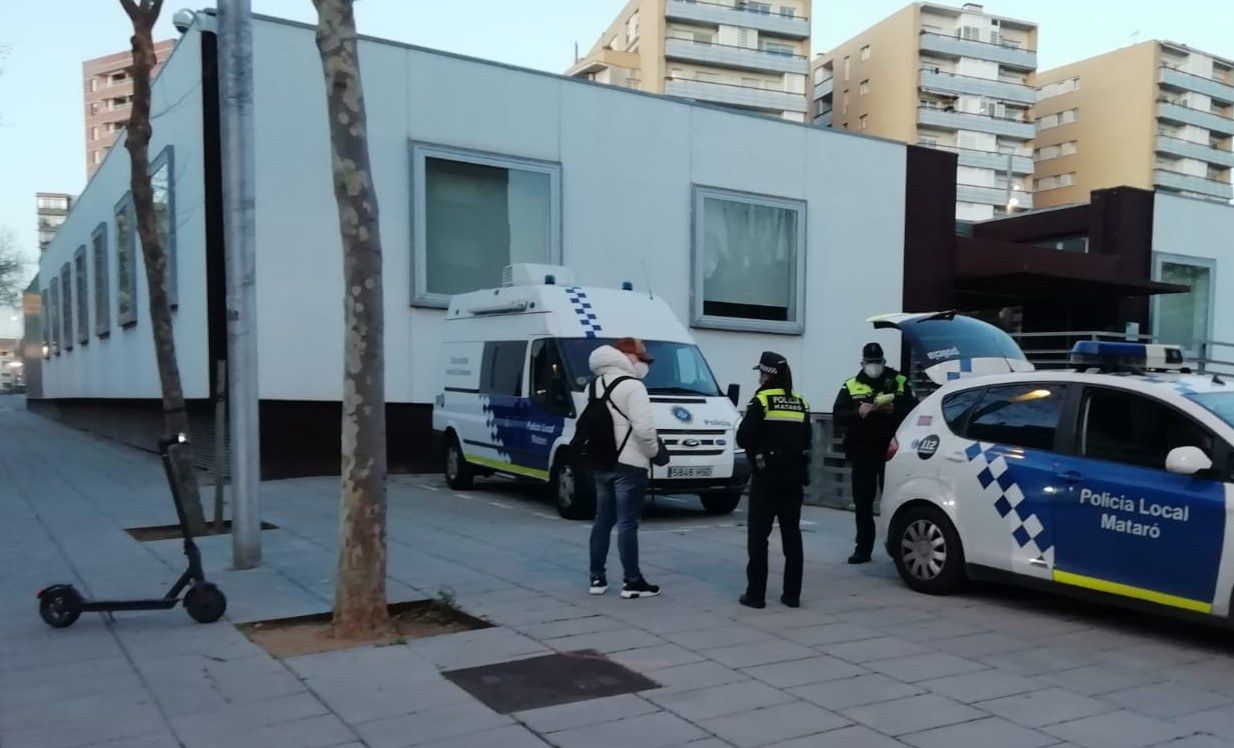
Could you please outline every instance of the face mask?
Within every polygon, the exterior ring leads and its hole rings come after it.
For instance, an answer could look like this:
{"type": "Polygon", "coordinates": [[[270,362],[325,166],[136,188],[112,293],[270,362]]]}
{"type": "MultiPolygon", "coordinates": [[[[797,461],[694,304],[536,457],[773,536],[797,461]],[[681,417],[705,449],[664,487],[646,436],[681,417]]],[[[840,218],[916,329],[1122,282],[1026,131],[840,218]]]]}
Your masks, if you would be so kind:
{"type": "Polygon", "coordinates": [[[863,371],[868,378],[875,379],[881,377],[885,370],[885,365],[877,363],[871,363],[863,365],[863,371]]]}
{"type": "Polygon", "coordinates": [[[640,379],[645,379],[649,372],[649,365],[641,361],[633,361],[635,376],[640,379]]]}

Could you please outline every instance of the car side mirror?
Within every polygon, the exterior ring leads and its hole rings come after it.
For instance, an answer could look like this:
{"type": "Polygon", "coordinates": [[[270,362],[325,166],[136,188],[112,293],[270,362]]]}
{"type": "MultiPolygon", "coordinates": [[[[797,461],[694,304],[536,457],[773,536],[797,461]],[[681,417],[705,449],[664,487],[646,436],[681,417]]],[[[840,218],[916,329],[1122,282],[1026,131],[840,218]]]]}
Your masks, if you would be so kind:
{"type": "Polygon", "coordinates": [[[1210,470],[1213,466],[1212,460],[1199,448],[1194,446],[1183,446],[1171,450],[1167,455],[1165,467],[1168,472],[1181,475],[1195,475],[1203,471],[1210,470]]]}
{"type": "Polygon", "coordinates": [[[740,396],[740,384],[732,383],[727,386],[727,398],[732,402],[735,407],[739,406],[740,396]]]}

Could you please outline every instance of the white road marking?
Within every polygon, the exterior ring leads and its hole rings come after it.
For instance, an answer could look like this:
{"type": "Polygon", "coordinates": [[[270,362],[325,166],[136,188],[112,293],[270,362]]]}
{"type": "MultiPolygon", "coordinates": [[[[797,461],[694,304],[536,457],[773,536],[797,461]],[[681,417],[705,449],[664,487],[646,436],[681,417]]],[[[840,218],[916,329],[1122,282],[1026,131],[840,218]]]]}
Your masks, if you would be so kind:
{"type": "Polygon", "coordinates": [[[473,498],[471,495],[458,492],[453,492],[453,496],[462,499],[469,500],[473,498]]]}
{"type": "Polygon", "coordinates": [[[500,502],[496,501],[489,501],[488,503],[493,506],[504,509],[509,510],[514,509],[514,506],[500,502]]]}

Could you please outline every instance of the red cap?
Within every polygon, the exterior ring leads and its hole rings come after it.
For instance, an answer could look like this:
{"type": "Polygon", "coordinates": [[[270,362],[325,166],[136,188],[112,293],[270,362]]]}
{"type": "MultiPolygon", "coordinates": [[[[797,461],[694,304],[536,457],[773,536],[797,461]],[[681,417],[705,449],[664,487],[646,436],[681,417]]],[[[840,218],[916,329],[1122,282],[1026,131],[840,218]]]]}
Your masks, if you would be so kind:
{"type": "Polygon", "coordinates": [[[650,364],[655,360],[648,353],[644,344],[641,340],[627,337],[617,340],[614,346],[618,351],[628,355],[635,355],[640,361],[650,364]]]}

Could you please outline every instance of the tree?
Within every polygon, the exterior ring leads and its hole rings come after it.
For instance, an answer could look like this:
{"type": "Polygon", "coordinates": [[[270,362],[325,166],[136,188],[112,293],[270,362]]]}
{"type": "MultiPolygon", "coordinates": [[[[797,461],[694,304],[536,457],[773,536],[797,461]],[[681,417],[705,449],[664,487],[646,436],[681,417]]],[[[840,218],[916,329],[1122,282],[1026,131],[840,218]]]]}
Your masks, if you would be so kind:
{"type": "Polygon", "coordinates": [[[10,228],[0,228],[0,307],[19,308],[21,299],[24,275],[26,264],[25,255],[19,250],[17,239],[10,228]]]}
{"type": "MultiPolygon", "coordinates": [[[[127,125],[125,146],[130,155],[131,173],[130,182],[147,281],[149,306],[163,406],[164,438],[174,441],[179,433],[188,436],[189,424],[176,355],[170,304],[167,286],[167,257],[160,238],[149,166],[149,147],[152,131],[150,116],[151,94],[151,72],[157,62],[153,42],[153,30],[164,0],[118,0],[133,24],[131,77],[134,83],[131,114],[127,125]]],[[[172,475],[186,520],[194,533],[205,532],[204,515],[191,457],[187,449],[172,450],[172,475]]]]}
{"type": "Polygon", "coordinates": [[[316,37],[326,85],[327,111],[331,141],[333,182],[343,249],[345,330],[341,442],[342,446],[340,548],[333,621],[335,635],[346,639],[388,634],[391,626],[386,599],[386,465],[382,260],[378,221],[378,205],[372,182],[368,151],[366,118],[359,63],[353,0],[312,0],[318,14],[316,37]]]}

